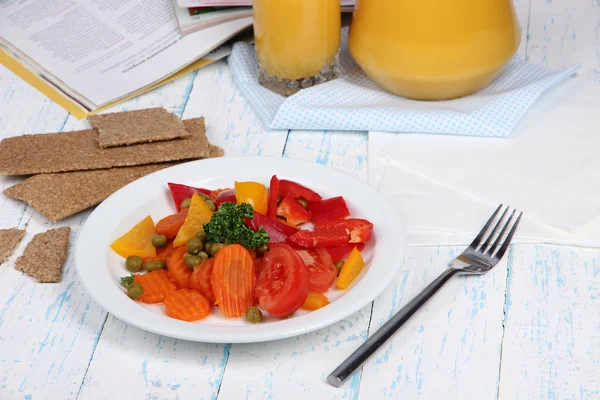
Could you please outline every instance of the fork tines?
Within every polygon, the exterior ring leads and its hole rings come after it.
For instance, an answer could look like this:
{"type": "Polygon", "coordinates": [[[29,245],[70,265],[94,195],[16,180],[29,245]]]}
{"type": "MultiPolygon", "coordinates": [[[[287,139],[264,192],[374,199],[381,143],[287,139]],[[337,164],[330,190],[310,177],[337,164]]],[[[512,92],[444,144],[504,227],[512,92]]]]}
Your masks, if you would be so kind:
{"type": "Polygon", "coordinates": [[[507,206],[502,213],[503,205],[501,204],[496,210],[470,245],[471,250],[477,250],[490,257],[500,259],[506,251],[514,235],[523,213],[519,213],[515,221],[516,210],[514,208],[508,219],[507,216],[511,206],[507,206]],[[490,231],[490,228],[493,224],[494,226],[490,231]]]}

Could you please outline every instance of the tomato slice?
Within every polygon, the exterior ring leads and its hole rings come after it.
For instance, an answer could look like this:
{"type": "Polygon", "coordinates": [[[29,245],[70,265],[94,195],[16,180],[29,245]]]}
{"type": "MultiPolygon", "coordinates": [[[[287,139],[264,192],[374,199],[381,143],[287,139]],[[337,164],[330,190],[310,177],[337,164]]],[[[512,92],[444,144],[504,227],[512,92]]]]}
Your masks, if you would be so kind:
{"type": "Polygon", "coordinates": [[[270,237],[270,243],[282,243],[286,242],[288,237],[299,231],[298,228],[296,228],[265,216],[255,211],[253,219],[245,219],[246,224],[256,232],[262,226],[270,237]]]}
{"type": "Polygon", "coordinates": [[[301,197],[305,199],[310,202],[320,201],[322,198],[319,194],[295,182],[287,180],[279,180],[279,196],[284,199],[290,193],[292,197],[297,198],[301,197]]]}
{"type": "Polygon", "coordinates": [[[263,258],[261,270],[258,277],[255,291],[261,308],[276,317],[283,318],[291,314],[300,308],[308,296],[309,290],[309,272],[301,257],[296,253],[292,247],[286,244],[272,244],[263,258]]]}
{"type": "Polygon", "coordinates": [[[273,175],[270,181],[269,190],[269,196],[268,205],[267,216],[271,218],[276,219],[277,215],[277,202],[280,194],[279,191],[279,180],[276,175],[273,175]]]}
{"type": "Polygon", "coordinates": [[[311,215],[309,211],[303,207],[301,203],[289,194],[281,201],[281,202],[277,209],[277,215],[285,218],[289,224],[297,225],[303,223],[311,221],[311,215]]]}
{"type": "Polygon", "coordinates": [[[350,216],[350,213],[343,197],[340,196],[316,202],[309,202],[309,208],[313,221],[334,219],[335,218],[344,218],[350,216]]]}
{"type": "Polygon", "coordinates": [[[325,248],[317,248],[313,249],[306,249],[296,250],[308,268],[309,272],[309,288],[311,292],[316,292],[325,293],[330,289],[336,277],[338,272],[337,268],[334,264],[331,256],[325,248]]]}
{"type": "Polygon", "coordinates": [[[211,195],[211,190],[200,188],[193,187],[181,184],[178,184],[169,182],[168,184],[172,197],[174,203],[178,212],[181,210],[180,205],[183,200],[187,198],[191,198],[193,194],[198,193],[202,193],[207,195],[211,195]]]}

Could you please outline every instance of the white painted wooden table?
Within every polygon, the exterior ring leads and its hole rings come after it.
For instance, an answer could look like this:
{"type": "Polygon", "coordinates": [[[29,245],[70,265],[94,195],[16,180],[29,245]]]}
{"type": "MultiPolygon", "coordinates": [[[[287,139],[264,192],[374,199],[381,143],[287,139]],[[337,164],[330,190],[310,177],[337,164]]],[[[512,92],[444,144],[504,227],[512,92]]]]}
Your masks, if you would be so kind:
{"type": "MultiPolygon", "coordinates": [[[[338,324],[305,336],[268,343],[236,345],[218,345],[187,342],[160,336],[134,328],[107,314],[82,290],[70,253],[60,283],[43,285],[14,270],[13,263],[25,244],[0,269],[0,399],[357,399],[401,398],[408,399],[600,399],[600,255],[597,250],[540,245],[513,245],[506,260],[483,278],[457,279],[449,284],[339,390],[324,383],[328,373],[388,318],[440,272],[460,248],[410,248],[401,272],[388,289],[371,305],[338,324]]],[[[226,149],[226,155],[245,154],[277,155],[314,161],[346,171],[367,180],[367,132],[266,132],[233,84],[226,62],[218,62],[117,108],[126,110],[161,105],[185,118],[206,116],[209,138],[226,149]]],[[[600,2],[596,0],[516,0],[523,35],[520,53],[530,61],[558,69],[580,62],[595,82],[600,82],[600,2]]],[[[0,138],[27,133],[66,131],[87,127],[0,66],[0,138]]],[[[28,237],[52,226],[34,210],[0,195],[0,228],[27,226],[28,237]]],[[[89,211],[59,223],[73,227],[73,243],[89,211]]],[[[18,179],[0,177],[0,190],[14,184],[18,179]]]]}

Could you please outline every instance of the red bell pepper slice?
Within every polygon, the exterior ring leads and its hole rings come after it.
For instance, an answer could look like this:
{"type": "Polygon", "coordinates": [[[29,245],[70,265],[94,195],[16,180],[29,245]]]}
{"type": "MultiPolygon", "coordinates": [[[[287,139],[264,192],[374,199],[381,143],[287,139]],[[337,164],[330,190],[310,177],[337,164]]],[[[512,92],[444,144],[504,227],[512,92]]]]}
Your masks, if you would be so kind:
{"type": "Polygon", "coordinates": [[[287,180],[279,180],[279,196],[284,199],[289,193],[293,198],[297,198],[301,197],[305,199],[310,202],[320,201],[322,198],[319,194],[295,182],[287,180]]]}
{"type": "Polygon", "coordinates": [[[278,208],[277,202],[280,194],[279,181],[276,175],[273,175],[270,181],[269,190],[269,194],[268,207],[267,216],[271,218],[276,219],[277,215],[277,206],[278,208]]]}
{"type": "Polygon", "coordinates": [[[308,248],[340,246],[348,243],[349,239],[349,235],[344,229],[336,229],[338,230],[324,231],[315,231],[301,230],[290,236],[288,240],[292,243],[300,247],[308,248]]]}
{"type": "Polygon", "coordinates": [[[171,194],[172,198],[177,209],[177,211],[180,211],[180,205],[183,200],[187,198],[191,198],[193,194],[198,193],[202,193],[206,195],[211,195],[211,190],[200,188],[193,187],[181,184],[178,184],[169,182],[168,184],[171,194]]]}
{"type": "Polygon", "coordinates": [[[224,202],[230,202],[235,203],[237,202],[234,189],[230,189],[222,191],[215,197],[215,201],[217,205],[218,206],[219,206],[224,202]]]}
{"type": "Polygon", "coordinates": [[[355,247],[357,250],[362,252],[365,246],[365,243],[355,243],[357,244],[351,243],[353,244],[346,244],[334,247],[328,247],[327,249],[330,254],[332,258],[334,263],[336,263],[339,261],[347,259],[347,258],[355,247]]]}
{"type": "Polygon", "coordinates": [[[270,237],[270,243],[285,243],[289,237],[299,231],[298,229],[289,225],[267,217],[255,211],[253,219],[245,219],[247,225],[256,232],[262,226],[270,237]]]}
{"type": "Polygon", "coordinates": [[[289,193],[281,202],[277,209],[277,215],[283,217],[290,224],[296,225],[307,222],[311,220],[311,214],[308,210],[303,207],[304,206],[289,193]]]}
{"type": "Polygon", "coordinates": [[[336,219],[315,221],[314,225],[316,231],[329,232],[337,232],[342,230],[348,233],[350,238],[348,243],[355,243],[366,242],[371,238],[373,230],[373,224],[366,220],[354,218],[355,219],[336,219]]]}
{"type": "Polygon", "coordinates": [[[341,196],[315,202],[309,202],[309,208],[313,221],[326,220],[337,218],[344,218],[350,216],[350,213],[343,197],[341,196]]]}

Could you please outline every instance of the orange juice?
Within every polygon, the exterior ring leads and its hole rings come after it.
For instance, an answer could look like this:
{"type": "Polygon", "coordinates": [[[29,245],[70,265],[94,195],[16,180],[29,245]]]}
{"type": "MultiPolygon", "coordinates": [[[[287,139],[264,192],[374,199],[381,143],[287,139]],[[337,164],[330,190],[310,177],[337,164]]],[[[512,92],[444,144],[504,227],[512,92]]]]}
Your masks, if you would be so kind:
{"type": "Polygon", "coordinates": [[[409,98],[432,100],[460,97],[477,91],[490,83],[516,51],[520,42],[520,32],[513,5],[510,0],[357,0],[349,35],[349,48],[354,58],[368,76],[388,91],[409,98]]]}
{"type": "Polygon", "coordinates": [[[255,45],[260,66],[269,78],[298,81],[317,76],[321,73],[323,69],[333,68],[340,45],[341,18],[340,13],[340,0],[253,0],[255,45]]]}

